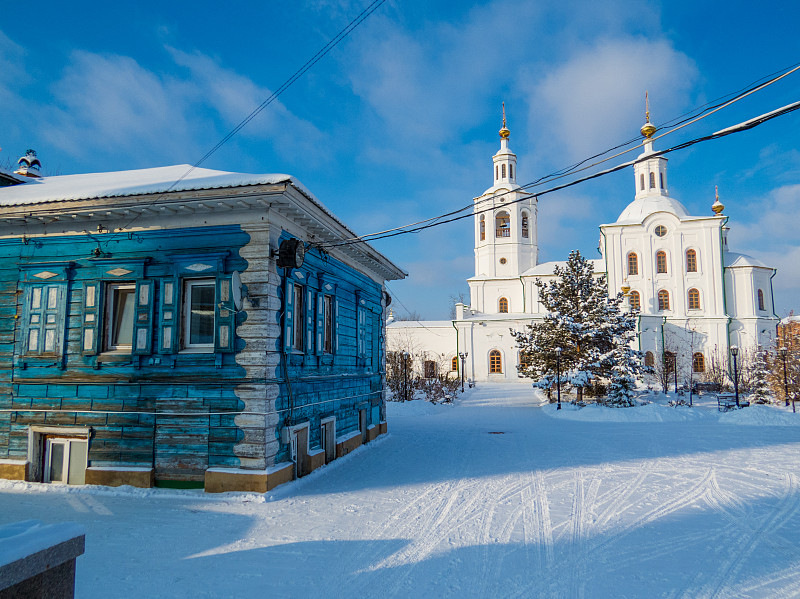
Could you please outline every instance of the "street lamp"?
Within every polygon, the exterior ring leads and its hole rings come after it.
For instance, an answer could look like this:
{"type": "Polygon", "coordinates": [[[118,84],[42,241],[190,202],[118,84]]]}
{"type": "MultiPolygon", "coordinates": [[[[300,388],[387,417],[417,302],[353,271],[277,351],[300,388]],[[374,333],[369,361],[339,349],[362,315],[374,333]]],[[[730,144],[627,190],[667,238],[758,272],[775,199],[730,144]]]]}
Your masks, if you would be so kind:
{"type": "Polygon", "coordinates": [[[557,410],[561,410],[560,378],[560,361],[562,350],[562,348],[558,347],[555,349],[557,364],[557,410]]]}
{"type": "Polygon", "coordinates": [[[468,356],[468,352],[461,352],[458,354],[461,361],[461,392],[464,393],[465,371],[465,363],[468,356]]]}
{"type": "Polygon", "coordinates": [[[403,350],[402,354],[403,360],[403,401],[408,401],[408,364],[409,352],[403,350]]]}
{"type": "Polygon", "coordinates": [[[734,386],[736,407],[740,409],[739,398],[738,381],[737,358],[738,353],[739,349],[737,346],[730,346],[730,352],[733,358],[734,378],[734,386]]]}
{"type": "MultiPolygon", "coordinates": [[[[784,379],[785,403],[785,407],[788,407],[789,403],[788,385],[787,372],[787,359],[788,349],[785,347],[781,347],[778,351],[783,361],[784,379]]],[[[795,402],[793,397],[792,402],[793,412],[796,412],[795,402]]]]}

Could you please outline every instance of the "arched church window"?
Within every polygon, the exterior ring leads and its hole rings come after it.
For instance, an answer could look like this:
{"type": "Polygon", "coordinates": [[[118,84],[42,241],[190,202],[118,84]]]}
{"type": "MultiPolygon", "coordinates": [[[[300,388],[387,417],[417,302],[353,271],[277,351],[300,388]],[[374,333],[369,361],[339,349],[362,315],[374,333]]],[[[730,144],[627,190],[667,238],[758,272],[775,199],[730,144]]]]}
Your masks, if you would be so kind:
{"type": "Polygon", "coordinates": [[[496,165],[495,170],[495,176],[496,180],[499,180],[499,167],[500,166],[496,165]]]}
{"type": "Polygon", "coordinates": [[[454,356],[451,361],[451,371],[455,372],[458,371],[458,357],[454,356]]]}
{"type": "Polygon", "coordinates": [[[489,354],[489,374],[502,374],[502,358],[501,353],[497,350],[492,350],[489,354]]]}
{"type": "Polygon", "coordinates": [[[764,295],[763,290],[759,289],[758,288],[757,294],[758,304],[758,308],[761,312],[765,310],[765,306],[764,295]]]}
{"type": "Polygon", "coordinates": [[[661,250],[656,253],[656,273],[667,273],[667,259],[666,252],[661,250]]]}
{"type": "Polygon", "coordinates": [[[640,295],[638,291],[631,291],[629,295],[629,303],[632,310],[637,310],[637,311],[641,309],[641,304],[640,295]]]}
{"type": "Polygon", "coordinates": [[[628,255],[628,275],[638,275],[638,255],[634,252],[630,252],[628,255]]]}
{"type": "Polygon", "coordinates": [[[701,352],[697,352],[693,354],[692,364],[694,373],[701,373],[705,372],[705,363],[704,356],[701,352]]]}
{"type": "Polygon", "coordinates": [[[664,310],[670,310],[669,297],[669,292],[665,290],[660,290],[657,295],[658,299],[658,309],[663,311],[664,310]]]}
{"type": "Polygon", "coordinates": [[[653,352],[649,351],[648,350],[645,354],[644,361],[645,366],[650,368],[654,367],[654,356],[653,352]]]}
{"type": "Polygon", "coordinates": [[[510,217],[508,213],[504,211],[502,211],[497,214],[496,219],[496,238],[506,237],[510,237],[510,217]]]}
{"type": "Polygon", "coordinates": [[[501,168],[502,178],[505,179],[506,177],[506,165],[502,163],[501,168]]]}
{"type": "Polygon", "coordinates": [[[660,174],[660,185],[661,189],[663,189],[665,188],[664,183],[664,175],[662,171],[660,174]]]}
{"type": "Polygon", "coordinates": [[[689,249],[686,253],[686,268],[687,272],[697,272],[697,255],[695,249],[689,249]]]}
{"type": "Polygon", "coordinates": [[[653,189],[656,187],[655,177],[655,173],[651,172],[650,172],[649,176],[650,182],[650,188],[653,189]]]}
{"type": "Polygon", "coordinates": [[[513,165],[514,164],[510,164],[509,167],[509,175],[512,180],[514,178],[513,165]]]}
{"type": "Polygon", "coordinates": [[[521,234],[523,238],[529,238],[529,218],[527,212],[523,212],[521,220],[521,234]]]}
{"type": "Polygon", "coordinates": [[[480,218],[479,227],[479,233],[480,241],[484,241],[485,239],[485,216],[481,214],[480,218]]]}
{"type": "Polygon", "coordinates": [[[498,312],[501,313],[508,313],[509,311],[509,303],[507,299],[508,298],[502,297],[499,299],[498,306],[498,312]]]}
{"type": "Polygon", "coordinates": [[[645,177],[643,173],[641,174],[640,175],[640,189],[643,190],[645,189],[645,177]]]}
{"type": "Polygon", "coordinates": [[[688,290],[688,309],[700,310],[700,295],[698,290],[694,288],[688,290]]]}

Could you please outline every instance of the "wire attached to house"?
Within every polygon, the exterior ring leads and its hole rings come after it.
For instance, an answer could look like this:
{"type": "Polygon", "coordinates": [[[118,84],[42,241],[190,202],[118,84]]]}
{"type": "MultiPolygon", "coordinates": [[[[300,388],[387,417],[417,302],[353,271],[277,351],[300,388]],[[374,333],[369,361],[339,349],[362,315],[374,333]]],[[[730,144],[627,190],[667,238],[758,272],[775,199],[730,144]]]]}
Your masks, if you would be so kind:
{"type": "MultiPolygon", "coordinates": [[[[374,0],[354,18],[311,58],[299,68],[268,97],[254,109],[209,150],[182,175],[165,190],[159,194],[147,205],[151,206],[177,186],[181,182],[204,163],[225,144],[281,95],[309,70],[323,58],[379,8],[387,0],[374,0]]],[[[118,228],[119,232],[130,227],[142,216],[141,212],[124,225],[118,228]]],[[[115,237],[112,236],[108,241],[115,237]]]]}

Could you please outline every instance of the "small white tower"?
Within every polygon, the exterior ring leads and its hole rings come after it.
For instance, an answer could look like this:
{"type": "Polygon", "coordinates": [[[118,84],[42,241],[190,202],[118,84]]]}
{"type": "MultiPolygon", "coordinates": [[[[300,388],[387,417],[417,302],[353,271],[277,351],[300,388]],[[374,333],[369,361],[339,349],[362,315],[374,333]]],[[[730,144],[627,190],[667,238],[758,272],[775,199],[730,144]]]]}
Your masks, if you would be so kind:
{"type": "MultiPolygon", "coordinates": [[[[635,174],[636,192],[635,199],[640,199],[650,196],[668,196],[667,165],[667,159],[661,156],[657,156],[638,162],[634,167],[635,174]]],[[[652,137],[657,129],[650,121],[649,98],[646,91],[646,123],[640,128],[641,134],[645,137],[644,152],[637,158],[642,159],[654,153],[652,137]]]]}
{"type": "Polygon", "coordinates": [[[537,236],[537,223],[538,209],[536,197],[522,189],[516,182],[517,173],[516,156],[508,147],[510,132],[506,125],[505,109],[503,103],[503,125],[499,133],[501,140],[501,148],[493,157],[493,185],[481,196],[474,199],[475,231],[475,277],[504,278],[517,278],[523,273],[537,264],[538,251],[537,236]]]}

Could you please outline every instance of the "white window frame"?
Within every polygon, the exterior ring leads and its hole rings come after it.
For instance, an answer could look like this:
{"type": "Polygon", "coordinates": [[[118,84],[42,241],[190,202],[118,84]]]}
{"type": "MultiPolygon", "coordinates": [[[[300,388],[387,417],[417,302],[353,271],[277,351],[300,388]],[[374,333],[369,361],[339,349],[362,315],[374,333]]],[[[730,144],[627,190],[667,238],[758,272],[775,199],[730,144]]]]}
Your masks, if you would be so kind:
{"type": "MultiPolygon", "coordinates": [[[[104,319],[103,352],[132,353],[132,343],[128,344],[113,344],[112,340],[114,316],[114,308],[115,304],[114,299],[117,291],[122,290],[127,290],[132,291],[132,296],[131,301],[133,301],[134,319],[136,314],[136,284],[133,282],[121,282],[107,283],[105,296],[106,302],[104,313],[104,319]]],[[[134,325],[132,321],[131,326],[131,341],[133,341],[134,331],[133,333],[134,325]]]]}
{"type": "Polygon", "coordinates": [[[216,318],[216,305],[217,301],[216,292],[216,280],[212,278],[184,279],[183,284],[183,298],[182,312],[183,320],[181,329],[182,333],[182,345],[183,351],[192,352],[213,352],[215,347],[214,340],[217,325],[216,318]],[[210,343],[190,343],[191,319],[191,288],[197,286],[207,286],[210,285],[214,291],[214,322],[212,328],[212,339],[210,343]]]}
{"type": "Polygon", "coordinates": [[[293,301],[294,320],[292,326],[292,351],[299,353],[305,353],[305,347],[306,314],[305,297],[306,287],[297,283],[293,283],[292,292],[294,294],[293,301]]]}
{"type": "Polygon", "coordinates": [[[334,328],[333,320],[334,316],[333,311],[333,296],[328,294],[323,294],[323,353],[329,354],[333,354],[334,328]]]}
{"type": "Polygon", "coordinates": [[[45,449],[45,460],[43,476],[43,481],[47,483],[68,485],[70,478],[70,468],[72,447],[74,443],[88,444],[88,439],[79,437],[55,437],[46,439],[45,449]],[[62,461],[62,471],[64,479],[55,481],[50,479],[52,452],[52,446],[57,444],[64,446],[62,461]]]}

